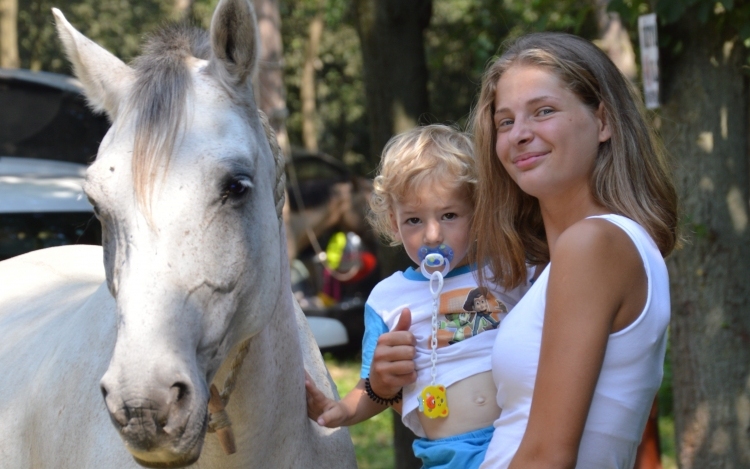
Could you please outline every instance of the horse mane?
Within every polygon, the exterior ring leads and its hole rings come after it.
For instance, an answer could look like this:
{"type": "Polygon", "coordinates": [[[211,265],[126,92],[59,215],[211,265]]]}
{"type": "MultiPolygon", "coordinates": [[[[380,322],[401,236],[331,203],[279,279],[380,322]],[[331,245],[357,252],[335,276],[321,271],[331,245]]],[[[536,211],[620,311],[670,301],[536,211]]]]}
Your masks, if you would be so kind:
{"type": "MultiPolygon", "coordinates": [[[[136,58],[131,65],[135,72],[136,77],[126,108],[135,113],[135,134],[132,161],[133,182],[137,202],[150,220],[150,200],[157,177],[160,160],[165,158],[163,176],[166,172],[180,130],[185,123],[185,109],[188,95],[193,90],[187,58],[192,57],[207,60],[211,57],[210,39],[206,31],[184,24],[170,24],[150,35],[145,42],[142,55],[136,58]]],[[[284,159],[273,132],[265,115],[257,110],[276,163],[276,183],[275,198],[279,218],[284,204],[284,159]]]]}

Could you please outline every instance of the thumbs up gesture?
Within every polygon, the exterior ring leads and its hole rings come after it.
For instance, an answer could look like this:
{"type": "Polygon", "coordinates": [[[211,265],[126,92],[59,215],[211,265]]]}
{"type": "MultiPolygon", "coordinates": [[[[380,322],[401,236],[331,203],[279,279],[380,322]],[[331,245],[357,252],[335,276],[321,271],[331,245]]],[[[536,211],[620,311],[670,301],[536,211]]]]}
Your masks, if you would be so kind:
{"type": "Polygon", "coordinates": [[[404,308],[395,327],[391,332],[408,331],[411,325],[411,313],[408,308],[404,308]]]}
{"type": "Polygon", "coordinates": [[[378,395],[387,398],[395,396],[401,388],[416,381],[416,371],[414,362],[415,352],[415,337],[409,330],[411,323],[411,313],[408,308],[404,308],[394,329],[380,336],[374,354],[370,370],[370,384],[374,392],[378,395]]]}

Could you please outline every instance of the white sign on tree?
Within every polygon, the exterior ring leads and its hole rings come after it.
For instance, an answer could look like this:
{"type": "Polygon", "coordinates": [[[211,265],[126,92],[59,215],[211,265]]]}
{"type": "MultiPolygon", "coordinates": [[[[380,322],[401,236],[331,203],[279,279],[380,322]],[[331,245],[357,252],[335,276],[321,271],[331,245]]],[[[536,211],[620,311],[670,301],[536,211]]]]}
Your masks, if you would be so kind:
{"type": "Polygon", "coordinates": [[[659,96],[659,65],[658,67],[659,56],[656,13],[639,16],[638,22],[639,39],[640,47],[645,104],[647,109],[654,109],[660,107],[659,96]]]}

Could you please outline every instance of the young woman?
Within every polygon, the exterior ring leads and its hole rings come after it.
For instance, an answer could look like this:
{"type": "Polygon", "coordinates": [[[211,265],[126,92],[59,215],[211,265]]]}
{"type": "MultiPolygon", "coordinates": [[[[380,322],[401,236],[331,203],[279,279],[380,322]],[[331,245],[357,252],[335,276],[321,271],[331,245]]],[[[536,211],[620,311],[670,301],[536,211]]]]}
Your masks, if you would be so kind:
{"type": "MultiPolygon", "coordinates": [[[[526,264],[548,264],[526,295],[501,323],[493,352],[493,377],[498,389],[497,403],[501,410],[483,468],[632,468],[647,416],[661,379],[670,309],[668,278],[663,258],[672,251],[677,239],[676,195],[661,147],[647,124],[636,92],[603,52],[586,40],[562,33],[539,33],[520,37],[486,71],[472,121],[479,167],[477,212],[497,215],[475,219],[472,230],[477,239],[475,259],[490,259],[491,277],[486,279],[511,288],[526,279],[526,264]]],[[[403,332],[382,338],[370,374],[374,391],[385,396],[410,379],[408,333],[403,332]]]]}

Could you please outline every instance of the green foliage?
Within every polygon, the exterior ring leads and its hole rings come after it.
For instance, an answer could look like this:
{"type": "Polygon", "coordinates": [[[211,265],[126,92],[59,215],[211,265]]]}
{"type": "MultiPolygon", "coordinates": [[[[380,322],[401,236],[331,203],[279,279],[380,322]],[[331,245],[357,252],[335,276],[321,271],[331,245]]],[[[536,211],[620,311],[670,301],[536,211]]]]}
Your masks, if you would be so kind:
{"type": "MultiPolygon", "coordinates": [[[[315,64],[316,72],[317,123],[319,133],[319,146],[322,151],[342,159],[352,166],[361,166],[365,159],[364,155],[369,147],[369,140],[365,110],[365,92],[362,78],[363,68],[359,40],[355,28],[349,21],[349,2],[342,0],[291,0],[280,3],[285,67],[284,73],[287,96],[287,106],[290,111],[287,126],[292,145],[301,146],[302,106],[300,93],[310,22],[318,15],[323,15],[324,28],[319,47],[318,59],[315,64]]],[[[362,168],[361,173],[373,168],[362,168]]]]}
{"type": "Polygon", "coordinates": [[[660,416],[658,424],[659,429],[662,460],[661,460],[663,469],[677,469],[676,459],[675,436],[674,421],[672,416],[660,416]]]}
{"type": "Polygon", "coordinates": [[[19,3],[18,25],[19,51],[22,68],[68,73],[70,68],[64,57],[59,41],[56,36],[51,8],[58,7],[70,22],[84,34],[119,57],[128,60],[137,54],[141,40],[141,34],[153,29],[170,13],[171,2],[156,0],[141,0],[137,1],[119,0],[34,0],[19,3]]]}
{"type": "MultiPolygon", "coordinates": [[[[631,25],[631,31],[637,23],[637,16],[651,12],[656,13],[660,24],[664,26],[675,24],[689,17],[697,19],[700,24],[706,24],[711,21],[726,34],[730,36],[736,34],[745,42],[746,46],[750,44],[750,3],[743,0],[627,0],[610,0],[609,9],[618,12],[626,23],[631,25]]],[[[668,36],[666,43],[670,42],[668,36]]]]}
{"type": "Polygon", "coordinates": [[[659,415],[665,417],[673,418],[673,387],[672,364],[671,340],[668,340],[666,354],[664,364],[664,374],[660,388],[657,395],[658,401],[659,415]]]}
{"type": "Polygon", "coordinates": [[[503,42],[529,32],[549,30],[565,31],[593,38],[596,32],[592,3],[569,0],[529,0],[521,2],[513,0],[434,0],[432,21],[425,33],[426,52],[430,77],[428,87],[430,94],[431,122],[448,122],[463,125],[478,91],[481,76],[488,61],[500,51],[503,42]]]}
{"type": "Polygon", "coordinates": [[[219,0],[193,0],[192,9],[190,13],[190,20],[197,26],[203,29],[208,30],[210,27],[210,23],[212,15],[219,0]]]}
{"type": "MultiPolygon", "coordinates": [[[[167,21],[174,19],[174,0],[31,0],[19,2],[18,23],[19,52],[22,68],[63,73],[70,73],[70,66],[65,58],[55,30],[51,8],[55,7],[61,10],[71,24],[92,40],[126,62],[138,55],[144,35],[154,30],[167,21]]],[[[208,29],[212,12],[219,0],[194,0],[192,19],[200,26],[208,29]]]]}
{"type": "MultiPolygon", "coordinates": [[[[619,14],[629,33],[636,52],[636,56],[640,57],[637,24],[639,16],[648,13],[656,13],[659,26],[659,44],[662,54],[661,63],[667,65],[686,51],[685,37],[690,37],[691,33],[680,32],[693,23],[706,26],[726,41],[733,41],[739,38],[746,48],[750,47],[750,2],[744,0],[611,0],[607,8],[619,14]]],[[[666,67],[663,79],[669,80],[669,71],[666,67]]],[[[748,56],[746,65],[750,65],[750,54],[748,56]]]]}

